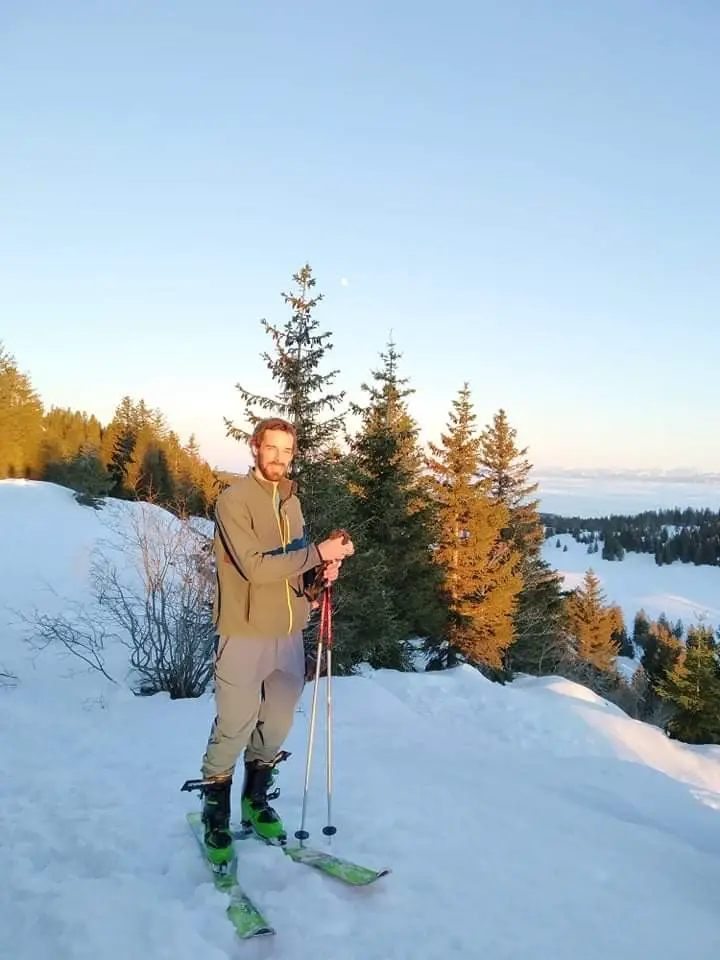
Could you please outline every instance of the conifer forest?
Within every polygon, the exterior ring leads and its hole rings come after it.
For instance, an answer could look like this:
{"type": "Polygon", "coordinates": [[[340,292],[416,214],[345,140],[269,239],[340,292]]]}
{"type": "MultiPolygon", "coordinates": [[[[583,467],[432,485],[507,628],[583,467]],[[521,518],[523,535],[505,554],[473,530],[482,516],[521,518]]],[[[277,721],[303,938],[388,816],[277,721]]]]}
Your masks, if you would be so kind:
{"type": "MultiPolygon", "coordinates": [[[[292,292],[281,294],[284,319],[276,325],[261,320],[268,337],[268,354],[257,362],[270,369],[275,393],[259,396],[237,383],[242,417],[223,416],[227,435],[244,444],[257,419],[270,415],[284,416],[296,426],[299,447],[292,470],[312,539],[320,540],[338,526],[349,530],[357,549],[334,587],[335,670],[349,674],[365,662],[376,668],[444,670],[465,662],[496,682],[507,683],[520,673],[557,674],[581,682],[638,718],[660,725],[669,735],[690,743],[720,743],[720,651],[715,633],[705,626],[649,620],[641,609],[631,625],[607,598],[591,568],[578,588],[569,591],[541,554],[544,539],[568,533],[607,559],[621,561],[628,551],[651,553],[657,563],[720,564],[720,514],[707,510],[662,511],[593,519],[542,514],[527,448],[522,446],[508,413],[500,407],[479,416],[467,382],[459,382],[439,438],[423,447],[412,411],[413,386],[398,344],[386,342],[355,398],[334,387],[338,372],[329,362],[333,335],[321,325],[323,299],[307,263],[292,277],[292,292]],[[616,668],[618,655],[641,659],[629,682],[616,668]],[[358,427],[348,429],[349,412],[358,427]]],[[[149,409],[142,398],[121,397],[110,421],[103,424],[93,412],[46,407],[7,346],[0,343],[0,477],[45,480],[68,487],[86,509],[101,509],[105,497],[152,501],[179,515],[213,518],[214,501],[233,475],[210,467],[193,436],[184,444],[159,409],[149,409]]],[[[314,617],[306,628],[308,649],[312,649],[317,623],[314,617]]]]}

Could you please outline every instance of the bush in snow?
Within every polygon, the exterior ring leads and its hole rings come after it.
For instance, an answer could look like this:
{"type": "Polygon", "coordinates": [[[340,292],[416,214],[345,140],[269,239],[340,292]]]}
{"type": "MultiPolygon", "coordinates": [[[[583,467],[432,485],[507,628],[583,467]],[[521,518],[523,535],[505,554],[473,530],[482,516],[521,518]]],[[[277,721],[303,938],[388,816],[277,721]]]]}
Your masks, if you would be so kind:
{"type": "Polygon", "coordinates": [[[214,579],[209,538],[194,518],[178,517],[150,503],[117,504],[124,521],[114,529],[112,538],[96,547],[90,570],[94,604],[73,604],[74,616],[42,614],[35,616],[33,641],[42,645],[59,644],[116,684],[116,671],[108,664],[119,644],[129,651],[130,683],[135,693],[146,696],[165,691],[174,699],[202,696],[212,676],[212,655],[215,636],[212,613],[214,579]]]}

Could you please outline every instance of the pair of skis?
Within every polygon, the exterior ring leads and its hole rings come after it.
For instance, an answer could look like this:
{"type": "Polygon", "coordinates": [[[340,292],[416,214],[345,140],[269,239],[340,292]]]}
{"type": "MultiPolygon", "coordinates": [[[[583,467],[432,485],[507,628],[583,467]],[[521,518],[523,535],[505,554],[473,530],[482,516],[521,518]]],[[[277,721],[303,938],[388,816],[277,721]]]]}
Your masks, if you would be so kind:
{"type": "MultiPolygon", "coordinates": [[[[321,617],[316,656],[314,684],[300,828],[295,832],[298,846],[278,845],[294,862],[308,866],[351,886],[366,886],[389,874],[389,869],[373,869],[316,849],[303,846],[309,835],[305,827],[317,709],[317,702],[323,647],[326,655],[326,709],[327,713],[326,748],[327,825],[321,830],[325,836],[333,836],[337,830],[332,824],[333,756],[332,749],[332,613],[330,584],[325,584],[321,604],[321,617]]],[[[188,813],[188,822],[212,874],[215,887],[229,896],[227,914],[241,940],[273,935],[277,932],[247,892],[239,878],[236,851],[229,865],[217,865],[208,858],[200,812],[188,813]]],[[[251,830],[242,829],[233,831],[234,841],[253,835],[251,830]]]]}
{"type": "MultiPolygon", "coordinates": [[[[188,822],[212,874],[214,884],[217,890],[229,896],[226,913],[240,939],[274,935],[276,930],[250,895],[238,875],[238,863],[236,853],[230,863],[221,866],[213,863],[207,858],[200,812],[192,812],[187,815],[188,822]]],[[[352,886],[365,886],[390,873],[389,869],[375,870],[325,852],[302,846],[277,845],[292,861],[312,867],[325,874],[352,886]]],[[[249,835],[244,830],[233,830],[233,836],[239,840],[249,835]]]]}

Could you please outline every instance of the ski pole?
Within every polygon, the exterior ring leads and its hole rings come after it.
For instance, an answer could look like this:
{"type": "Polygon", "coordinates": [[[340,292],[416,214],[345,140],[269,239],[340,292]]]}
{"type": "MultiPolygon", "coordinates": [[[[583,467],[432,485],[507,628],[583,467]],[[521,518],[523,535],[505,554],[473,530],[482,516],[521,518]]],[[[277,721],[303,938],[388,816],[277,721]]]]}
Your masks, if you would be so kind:
{"type": "Polygon", "coordinates": [[[324,624],[326,613],[325,599],[323,595],[323,602],[321,606],[321,620],[316,651],[315,673],[310,722],[309,727],[304,786],[300,828],[295,832],[295,836],[300,842],[301,848],[303,840],[309,839],[309,834],[305,827],[313,751],[317,709],[317,703],[323,646],[324,624]]]}
{"type": "Polygon", "coordinates": [[[333,773],[333,712],[332,689],[332,645],[333,641],[331,587],[327,584],[324,595],[324,603],[326,608],[325,627],[326,655],[326,783],[327,805],[327,825],[322,829],[323,834],[329,837],[336,833],[336,828],[333,824],[332,817],[333,773]]]}

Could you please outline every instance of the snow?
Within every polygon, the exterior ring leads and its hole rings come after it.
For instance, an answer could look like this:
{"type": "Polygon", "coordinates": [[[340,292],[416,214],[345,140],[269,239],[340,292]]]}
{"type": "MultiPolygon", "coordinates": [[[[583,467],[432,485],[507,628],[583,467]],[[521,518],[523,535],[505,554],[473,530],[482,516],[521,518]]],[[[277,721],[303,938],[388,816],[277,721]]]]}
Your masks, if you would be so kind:
{"type": "MultiPolygon", "coordinates": [[[[439,960],[448,956],[502,960],[608,960],[715,958],[720,944],[720,748],[679,745],[577,684],[558,677],[522,677],[503,687],[464,667],[440,673],[406,674],[380,670],[334,681],[335,825],[332,851],[394,872],[370,888],[353,891],[250,840],[242,843],[239,854],[248,887],[279,930],[272,940],[240,943],[185,824],[184,814],[198,802],[179,790],[184,778],[196,776],[214,708],[211,697],[174,701],[163,695],[140,699],[64,655],[28,648],[16,613],[89,597],[87,578],[93,547],[130,518],[139,505],[113,504],[97,514],[54,485],[0,482],[0,608],[6,615],[0,665],[18,674],[18,685],[0,690],[0,826],[6,870],[0,889],[0,956],[21,960],[198,960],[238,957],[307,960],[324,956],[355,960],[439,960]]],[[[293,831],[299,823],[311,686],[307,685],[287,747],[294,753],[281,771],[278,807],[293,831]]],[[[324,847],[324,724],[321,712],[308,818],[314,844],[324,847]]],[[[671,587],[661,568],[648,568],[659,576],[652,593],[699,597],[687,584],[671,587]]],[[[702,583],[702,568],[688,568],[702,583]]]]}
{"type": "Polygon", "coordinates": [[[678,561],[669,565],[657,566],[652,554],[626,553],[622,561],[603,560],[601,552],[588,554],[586,544],[577,543],[569,533],[547,538],[543,546],[543,558],[562,575],[567,589],[573,589],[581,583],[588,568],[592,568],[600,580],[609,602],[618,604],[622,609],[626,627],[631,633],[635,615],[642,607],[652,620],[664,612],[672,624],[680,618],[686,628],[700,622],[716,627],[720,627],[720,567],[685,564],[678,561]],[[561,547],[555,546],[558,539],[561,547]]]}

